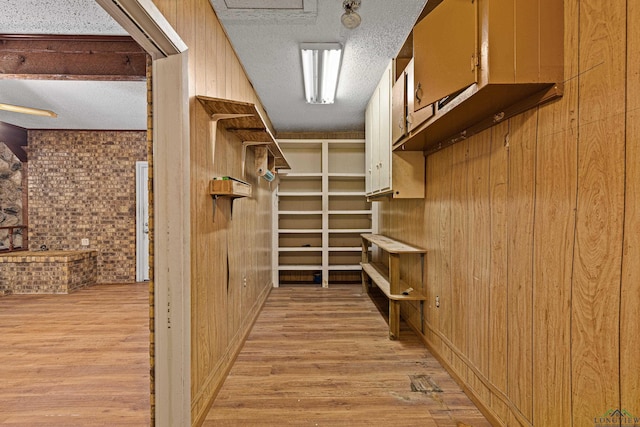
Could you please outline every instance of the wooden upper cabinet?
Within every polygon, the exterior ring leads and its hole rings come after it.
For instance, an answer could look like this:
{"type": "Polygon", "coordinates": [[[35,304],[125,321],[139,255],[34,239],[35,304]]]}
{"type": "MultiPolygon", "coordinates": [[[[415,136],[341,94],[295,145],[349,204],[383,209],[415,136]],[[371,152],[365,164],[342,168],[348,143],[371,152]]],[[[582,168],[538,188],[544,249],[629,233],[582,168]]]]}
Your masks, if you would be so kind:
{"type": "Polygon", "coordinates": [[[562,95],[563,69],[563,42],[564,2],[557,0],[442,0],[414,27],[412,33],[413,59],[407,67],[407,133],[394,143],[394,150],[420,150],[429,153],[456,142],[521,112],[562,95]]]}
{"type": "Polygon", "coordinates": [[[461,90],[476,82],[477,44],[476,40],[477,16],[476,6],[478,2],[470,0],[445,0],[415,26],[413,32],[414,54],[414,111],[417,111],[461,90]]]}

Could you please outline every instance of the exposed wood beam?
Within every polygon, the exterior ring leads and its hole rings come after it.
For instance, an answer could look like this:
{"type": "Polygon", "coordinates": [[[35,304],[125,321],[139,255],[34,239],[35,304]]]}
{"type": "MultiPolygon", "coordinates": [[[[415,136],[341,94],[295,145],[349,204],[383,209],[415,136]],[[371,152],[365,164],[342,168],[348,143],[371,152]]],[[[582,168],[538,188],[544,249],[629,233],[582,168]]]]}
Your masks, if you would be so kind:
{"type": "Polygon", "coordinates": [[[114,80],[137,81],[146,79],[146,53],[130,36],[75,36],[57,35],[53,36],[23,35],[0,35],[0,79],[36,79],[59,80],[114,80]]]}
{"type": "Polygon", "coordinates": [[[6,144],[9,148],[18,158],[21,162],[26,163],[27,161],[27,153],[25,149],[27,145],[27,130],[23,128],[6,123],[0,121],[0,141],[6,144]]]}

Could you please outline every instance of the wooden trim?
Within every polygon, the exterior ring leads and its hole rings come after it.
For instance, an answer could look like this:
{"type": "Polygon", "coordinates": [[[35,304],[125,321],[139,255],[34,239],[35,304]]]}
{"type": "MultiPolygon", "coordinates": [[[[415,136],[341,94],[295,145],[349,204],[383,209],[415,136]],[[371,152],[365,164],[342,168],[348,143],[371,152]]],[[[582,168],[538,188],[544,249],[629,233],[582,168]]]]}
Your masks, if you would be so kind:
{"type": "Polygon", "coordinates": [[[94,80],[119,81],[140,81],[146,79],[146,53],[130,36],[77,36],[53,35],[33,36],[5,35],[0,37],[0,79],[94,80]]]}
{"type": "Polygon", "coordinates": [[[0,122],[0,142],[5,143],[21,162],[26,164],[28,157],[25,148],[28,144],[28,134],[26,129],[10,124],[4,122],[0,122]]]}
{"type": "Polygon", "coordinates": [[[156,426],[191,425],[190,402],[191,374],[190,369],[190,312],[191,273],[190,260],[190,166],[188,86],[188,55],[184,53],[157,60],[153,64],[153,134],[154,146],[153,176],[154,234],[163,238],[154,238],[155,336],[156,426]]]}
{"type": "MultiPolygon", "coordinates": [[[[244,335],[238,337],[238,341],[237,345],[231,345],[231,350],[225,357],[221,358],[217,366],[211,370],[208,383],[210,384],[212,379],[219,378],[226,378],[231,370],[246,341],[264,306],[273,288],[273,283],[271,286],[267,286],[263,291],[263,295],[258,300],[255,306],[249,311],[253,314],[247,323],[246,327],[239,330],[245,331],[244,335]],[[224,369],[223,374],[219,374],[220,367],[224,369]]],[[[213,388],[212,397],[209,402],[201,407],[194,419],[192,425],[197,426],[202,424],[215,400],[215,398],[224,384],[224,382],[218,382],[213,388]]],[[[205,391],[208,395],[209,388],[205,385],[193,398],[193,409],[200,398],[205,397],[205,391]]]]}
{"type": "MultiPolygon", "coordinates": [[[[442,365],[485,416],[494,425],[504,426],[505,425],[490,407],[485,405],[485,402],[476,395],[476,391],[470,388],[465,381],[462,380],[453,367],[442,355],[439,351],[426,337],[422,332],[415,327],[412,323],[407,321],[408,326],[416,333],[431,353],[442,365]]],[[[492,395],[501,400],[509,409],[521,425],[527,427],[534,427],[513,404],[503,392],[495,387],[475,366],[444,334],[434,328],[425,320],[425,325],[430,332],[439,337],[442,341],[473,373],[490,391],[492,395]]]]}

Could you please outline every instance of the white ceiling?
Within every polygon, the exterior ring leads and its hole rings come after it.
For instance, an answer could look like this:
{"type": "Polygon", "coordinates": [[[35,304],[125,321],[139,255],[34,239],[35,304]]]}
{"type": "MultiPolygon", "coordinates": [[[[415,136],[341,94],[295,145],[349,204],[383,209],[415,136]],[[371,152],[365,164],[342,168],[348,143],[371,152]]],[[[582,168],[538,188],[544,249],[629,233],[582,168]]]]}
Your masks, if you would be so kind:
{"type": "MultiPolygon", "coordinates": [[[[147,125],[146,96],[146,81],[130,82],[58,80],[12,80],[0,79],[0,103],[5,103],[51,110],[59,114],[57,119],[0,111],[0,121],[29,129],[72,129],[145,130],[147,125]]],[[[3,10],[12,12],[0,14],[0,34],[126,35],[127,33],[93,0],[1,0],[3,10]]]]}
{"type": "MultiPolygon", "coordinates": [[[[364,109],[386,65],[397,53],[427,0],[363,0],[358,12],[362,17],[362,24],[354,30],[348,30],[341,25],[342,0],[210,0],[271,119],[277,132],[292,131],[331,131],[364,130],[364,109]],[[299,44],[303,42],[337,42],[344,44],[344,54],[335,105],[308,105],[304,101],[299,44]]],[[[0,111],[0,121],[31,129],[146,129],[146,82],[101,82],[14,80],[0,80],[0,103],[11,103],[56,111],[60,115],[56,120],[0,111]]],[[[0,34],[77,34],[122,35],[127,33],[93,0],[1,0],[8,13],[0,14],[0,34]]]]}
{"type": "Polygon", "coordinates": [[[358,12],[362,18],[361,26],[351,31],[341,25],[340,18],[343,12],[342,0],[210,0],[277,131],[335,131],[364,130],[364,113],[367,103],[385,68],[401,47],[425,4],[427,0],[362,0],[358,12]],[[302,42],[339,42],[345,47],[335,105],[311,105],[305,103],[299,46],[302,42]]]}

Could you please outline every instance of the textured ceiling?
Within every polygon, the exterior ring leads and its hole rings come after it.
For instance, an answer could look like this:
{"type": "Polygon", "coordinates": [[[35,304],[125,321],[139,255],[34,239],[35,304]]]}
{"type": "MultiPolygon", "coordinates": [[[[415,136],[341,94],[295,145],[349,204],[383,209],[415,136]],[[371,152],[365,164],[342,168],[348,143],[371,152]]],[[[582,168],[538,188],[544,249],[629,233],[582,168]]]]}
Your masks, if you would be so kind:
{"type": "Polygon", "coordinates": [[[272,0],[268,1],[250,0],[210,0],[271,119],[277,131],[325,131],[364,130],[364,110],[387,64],[398,52],[425,4],[426,0],[363,0],[358,12],[362,18],[361,26],[351,31],[341,26],[342,0],[272,0]],[[305,103],[299,46],[302,42],[340,42],[345,48],[335,104],[327,105],[310,105],[305,103]],[[292,3],[292,9],[265,9],[270,4],[278,5],[282,3],[292,3]],[[237,8],[238,4],[247,4],[248,9],[237,8]]]}
{"type": "MultiPolygon", "coordinates": [[[[362,24],[354,30],[348,30],[341,25],[342,0],[210,0],[264,105],[277,132],[292,131],[325,131],[364,130],[364,109],[386,65],[397,53],[427,0],[363,0],[358,12],[362,17],[362,24]],[[308,105],[304,101],[299,44],[305,42],[341,42],[345,49],[335,105],[308,105]]],[[[53,110],[59,113],[58,119],[39,118],[0,111],[0,120],[31,129],[67,128],[72,129],[146,129],[146,109],[138,107],[145,103],[144,82],[80,82],[76,85],[69,82],[16,81],[5,80],[0,82],[0,103],[10,103],[53,110]],[[66,100],[76,105],[64,105],[66,100]]],[[[2,0],[3,10],[12,12],[0,14],[0,34],[79,34],[122,35],[127,33],[93,0],[2,0]]]]}
{"type": "MultiPolygon", "coordinates": [[[[57,119],[0,111],[0,121],[29,129],[77,129],[142,130],[146,129],[146,81],[128,82],[43,80],[0,80],[0,103],[14,104],[31,107],[52,110],[59,114],[57,119]]],[[[93,0],[1,0],[3,10],[12,12],[0,14],[0,34],[127,35],[125,31],[93,0]]]]}

